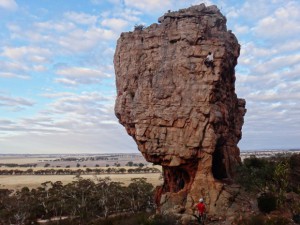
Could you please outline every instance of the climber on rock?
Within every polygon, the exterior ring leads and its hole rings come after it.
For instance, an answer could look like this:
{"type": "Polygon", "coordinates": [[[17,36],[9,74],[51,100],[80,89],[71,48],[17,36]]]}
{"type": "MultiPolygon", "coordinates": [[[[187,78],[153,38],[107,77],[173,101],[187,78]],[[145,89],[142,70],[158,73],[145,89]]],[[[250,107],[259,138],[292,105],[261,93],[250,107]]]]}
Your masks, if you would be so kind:
{"type": "Polygon", "coordinates": [[[213,63],[214,59],[213,54],[212,52],[209,52],[204,62],[204,64],[208,67],[212,67],[213,68],[214,67],[213,63]]]}
{"type": "Polygon", "coordinates": [[[205,218],[206,216],[205,211],[206,213],[206,209],[203,198],[200,198],[199,201],[200,202],[195,205],[196,209],[197,207],[198,215],[196,216],[194,215],[197,219],[199,223],[200,224],[204,224],[205,218]]]}

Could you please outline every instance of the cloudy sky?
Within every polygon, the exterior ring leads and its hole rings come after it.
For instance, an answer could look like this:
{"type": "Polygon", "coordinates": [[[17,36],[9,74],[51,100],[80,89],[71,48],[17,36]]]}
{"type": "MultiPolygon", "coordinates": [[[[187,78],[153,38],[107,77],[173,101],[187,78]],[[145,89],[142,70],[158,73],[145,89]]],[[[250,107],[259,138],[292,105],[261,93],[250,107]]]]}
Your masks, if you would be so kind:
{"type": "Polygon", "coordinates": [[[112,61],[116,43],[121,32],[133,30],[135,23],[148,25],[157,22],[157,18],[169,10],[176,10],[204,2],[207,5],[216,4],[227,18],[227,27],[235,33],[241,45],[241,53],[236,70],[236,91],[239,97],[246,99],[248,109],[243,130],[243,138],[239,144],[240,150],[249,150],[291,148],[300,148],[300,0],[262,0],[258,1],[216,0],[203,1],[189,0],[68,0],[61,1],[45,0],[0,0],[0,153],[93,153],[116,152],[137,152],[136,145],[116,119],[113,111],[115,96],[115,79],[112,61]]]}

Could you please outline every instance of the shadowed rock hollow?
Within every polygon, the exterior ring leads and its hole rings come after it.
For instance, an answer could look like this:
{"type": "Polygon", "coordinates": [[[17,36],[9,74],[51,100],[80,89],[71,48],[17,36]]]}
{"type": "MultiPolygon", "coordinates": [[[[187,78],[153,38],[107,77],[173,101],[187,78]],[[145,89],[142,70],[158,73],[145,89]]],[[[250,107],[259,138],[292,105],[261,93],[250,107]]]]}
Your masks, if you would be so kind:
{"type": "Polygon", "coordinates": [[[160,24],[153,24],[146,28],[124,33],[119,38],[114,58],[117,92],[115,111],[120,123],[125,127],[129,135],[133,137],[147,161],[162,165],[164,180],[164,184],[157,188],[156,199],[160,210],[186,214],[192,214],[193,206],[201,196],[205,198],[209,214],[221,215],[229,204],[228,200],[230,194],[226,187],[234,175],[234,166],[240,162],[239,149],[236,145],[241,138],[241,131],[245,110],[245,100],[236,98],[235,89],[235,68],[240,50],[240,46],[235,36],[226,27],[226,19],[220,12],[216,6],[206,6],[202,4],[174,12],[168,12],[158,20],[160,24]],[[204,61],[209,52],[214,52],[214,68],[204,66],[204,61]]]}

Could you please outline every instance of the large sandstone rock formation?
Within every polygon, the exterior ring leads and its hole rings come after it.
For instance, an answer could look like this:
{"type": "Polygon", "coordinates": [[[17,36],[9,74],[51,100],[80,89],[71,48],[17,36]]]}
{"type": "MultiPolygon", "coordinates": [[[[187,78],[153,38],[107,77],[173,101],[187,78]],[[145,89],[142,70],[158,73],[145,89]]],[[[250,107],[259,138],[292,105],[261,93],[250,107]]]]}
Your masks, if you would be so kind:
{"type": "Polygon", "coordinates": [[[157,189],[156,199],[161,211],[175,211],[186,214],[192,214],[193,206],[201,196],[205,198],[209,214],[224,214],[224,207],[228,207],[230,194],[226,187],[234,175],[234,166],[240,162],[239,150],[237,144],[241,137],[241,131],[245,109],[245,100],[236,98],[235,89],[235,68],[240,49],[237,39],[226,27],[226,19],[220,12],[216,6],[206,6],[203,4],[174,12],[168,12],[158,20],[160,24],[154,24],[144,29],[136,29],[132,32],[122,33],[118,41],[114,59],[116,76],[117,96],[115,107],[115,112],[120,122],[137,143],[138,148],[147,160],[163,167],[164,184],[157,189]],[[209,51],[214,53],[214,68],[207,68],[203,63],[209,51]]]}

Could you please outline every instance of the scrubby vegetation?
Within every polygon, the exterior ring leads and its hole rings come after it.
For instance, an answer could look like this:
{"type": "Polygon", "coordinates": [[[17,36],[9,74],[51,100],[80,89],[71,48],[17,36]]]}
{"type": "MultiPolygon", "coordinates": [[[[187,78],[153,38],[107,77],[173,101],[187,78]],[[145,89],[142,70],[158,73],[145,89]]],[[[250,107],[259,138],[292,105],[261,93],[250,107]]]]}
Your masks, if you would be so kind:
{"type": "Polygon", "coordinates": [[[124,186],[120,183],[111,181],[108,177],[103,179],[95,178],[95,180],[83,179],[79,176],[76,180],[69,184],[63,186],[62,182],[44,182],[40,187],[31,190],[25,187],[15,193],[6,189],[0,189],[0,224],[36,224],[39,219],[47,220],[55,218],[65,221],[57,224],[93,224],[97,220],[101,220],[112,215],[120,215],[146,211],[150,211],[154,209],[153,196],[153,185],[147,182],[145,178],[134,178],[128,186],[124,186]]]}
{"type": "MultiPolygon", "coordinates": [[[[270,158],[260,158],[252,157],[245,159],[242,165],[237,168],[237,180],[240,185],[244,187],[245,190],[257,196],[257,202],[259,210],[263,213],[266,214],[276,210],[286,214],[291,215],[294,221],[300,223],[298,219],[300,216],[300,155],[294,154],[295,155],[283,156],[278,156],[270,158]]],[[[255,216],[252,218],[245,219],[242,224],[288,224],[283,217],[272,217],[268,219],[263,217],[255,216]],[[256,222],[251,222],[252,219],[256,222]],[[255,220],[262,220],[258,222],[255,220]]]]}
{"type": "Polygon", "coordinates": [[[137,30],[141,31],[146,27],[142,24],[136,24],[134,27],[135,32],[137,30]]]}

